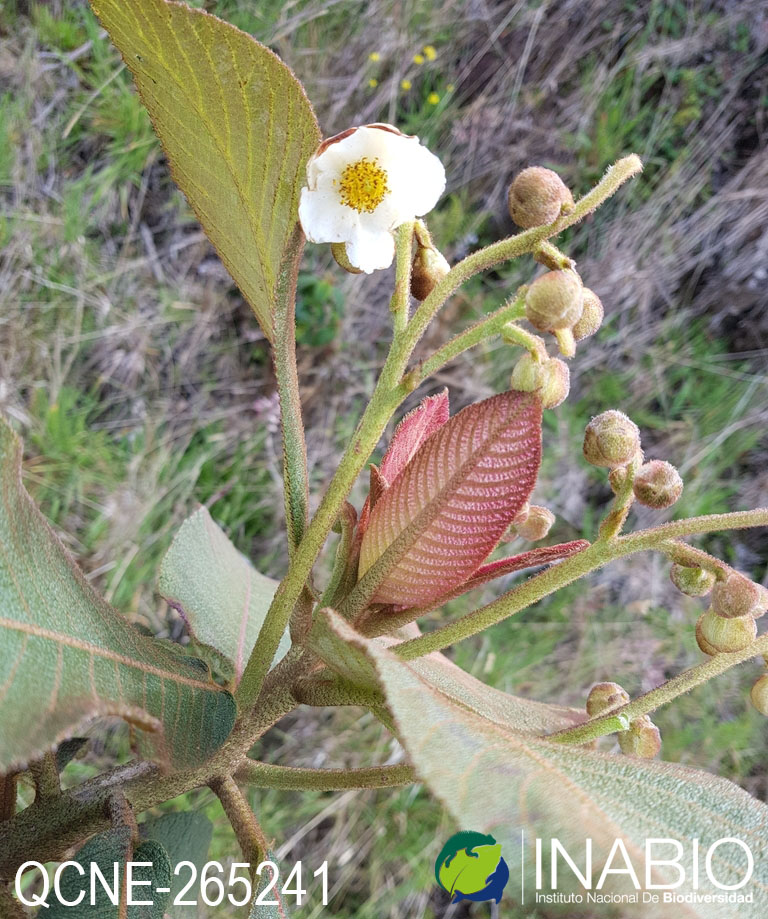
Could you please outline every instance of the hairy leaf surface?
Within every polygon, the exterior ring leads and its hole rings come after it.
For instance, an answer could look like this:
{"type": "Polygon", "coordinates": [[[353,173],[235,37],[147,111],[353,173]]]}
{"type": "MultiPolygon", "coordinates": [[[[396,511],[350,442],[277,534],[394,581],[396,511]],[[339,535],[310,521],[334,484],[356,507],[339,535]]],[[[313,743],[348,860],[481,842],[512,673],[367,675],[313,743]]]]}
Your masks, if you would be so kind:
{"type": "Polygon", "coordinates": [[[541,403],[533,393],[507,392],[465,408],[427,438],[374,508],[361,546],[359,593],[369,593],[371,601],[402,606],[424,606],[466,581],[492,550],[531,493],[536,480],[541,456],[541,403]]]}
{"type": "MultiPolygon", "coordinates": [[[[201,507],[183,522],[161,564],[158,588],[163,597],[182,614],[195,638],[217,650],[233,663],[235,684],[239,681],[277,587],[277,582],[259,573],[233,545],[205,508],[201,507]]],[[[285,633],[275,659],[280,660],[290,646],[290,637],[285,633]]]]}
{"type": "Polygon", "coordinates": [[[201,662],[183,657],[136,630],[95,592],[24,490],[21,480],[21,443],[6,422],[0,419],[0,771],[24,763],[72,734],[96,716],[120,715],[140,729],[139,736],[150,743],[152,756],[182,766],[202,762],[223,743],[233,726],[236,711],[233,696],[213,683],[201,662]]]}
{"type": "MultiPolygon", "coordinates": [[[[531,700],[511,695],[486,685],[456,665],[441,653],[436,652],[410,662],[406,665],[434,690],[454,703],[475,713],[486,719],[514,730],[541,734],[567,728],[586,720],[585,711],[531,700]]],[[[309,645],[327,665],[345,681],[369,690],[381,690],[381,683],[366,642],[348,623],[332,610],[323,610],[318,615],[309,637],[309,645]]],[[[383,649],[392,643],[390,638],[374,639],[375,646],[383,649]]]]}
{"type": "Polygon", "coordinates": [[[321,139],[317,122],[299,81],[274,53],[247,34],[209,14],[169,0],[92,0],[92,7],[129,66],[168,158],[174,179],[182,189],[215,248],[256,315],[268,339],[273,337],[271,311],[278,278],[297,218],[299,190],[305,182],[305,164],[321,139]]]}
{"type": "MultiPolygon", "coordinates": [[[[167,853],[170,863],[174,868],[182,861],[192,862],[197,868],[197,876],[194,884],[187,889],[184,900],[202,902],[202,896],[200,880],[203,869],[208,860],[208,853],[213,834],[213,825],[204,814],[191,811],[169,813],[142,823],[140,827],[141,838],[160,844],[167,853]]],[[[173,905],[173,919],[198,919],[199,911],[196,905],[181,905],[174,902],[190,881],[189,871],[181,871],[174,874],[170,884],[170,892],[167,897],[167,902],[173,905]]],[[[233,890],[233,895],[242,896],[241,889],[233,890]]]]}
{"type": "MultiPolygon", "coordinates": [[[[748,919],[762,919],[768,912],[768,807],[725,779],[679,765],[574,748],[512,730],[460,705],[432,686],[414,667],[402,662],[379,643],[356,636],[341,619],[335,625],[360,652],[367,653],[375,668],[400,736],[419,775],[460,825],[495,836],[509,864],[520,864],[522,830],[527,839],[557,837],[584,869],[585,839],[592,838],[595,886],[617,838],[622,840],[641,885],[645,886],[644,842],[649,838],[678,840],[684,848],[681,860],[687,879],[675,892],[692,893],[692,838],[698,838],[702,853],[721,838],[736,837],[749,846],[754,858],[754,876],[742,892],[754,894],[754,903],[741,904],[732,912],[719,901],[674,904],[674,915],[715,919],[733,915],[748,919]]],[[[726,843],[713,852],[712,868],[721,884],[738,884],[746,871],[746,856],[738,846],[726,843]]],[[[627,874],[608,875],[603,889],[626,893],[636,892],[627,874]]],[[[674,884],[679,878],[675,868],[652,868],[653,884],[674,884]]],[[[636,914],[668,919],[670,906],[639,903],[636,914]]],[[[722,894],[701,870],[700,894],[722,894]]],[[[568,892],[572,874],[561,867],[558,890],[568,892]]],[[[657,858],[672,858],[677,854],[669,847],[655,850],[657,858]]],[[[612,861],[613,868],[626,868],[621,852],[612,861]]],[[[525,850],[526,864],[532,866],[533,853],[525,850]]]]}

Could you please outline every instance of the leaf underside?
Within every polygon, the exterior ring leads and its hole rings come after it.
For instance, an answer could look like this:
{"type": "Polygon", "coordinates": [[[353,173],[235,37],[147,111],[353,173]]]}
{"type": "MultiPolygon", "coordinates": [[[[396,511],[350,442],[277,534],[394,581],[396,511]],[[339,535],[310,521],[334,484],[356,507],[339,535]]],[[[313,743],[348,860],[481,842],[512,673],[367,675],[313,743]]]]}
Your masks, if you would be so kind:
{"type": "MultiPolygon", "coordinates": [[[[277,582],[259,573],[233,545],[205,508],[201,507],[183,522],[161,564],[158,588],[163,597],[182,614],[195,638],[199,641],[214,648],[233,663],[234,681],[238,682],[252,650],[277,587],[277,582]]],[[[290,646],[290,638],[286,632],[278,649],[276,660],[281,659],[290,646]]]]}
{"type": "Polygon", "coordinates": [[[494,548],[513,519],[533,491],[541,458],[541,403],[533,393],[507,392],[465,408],[427,438],[374,508],[361,546],[360,578],[370,584],[372,602],[393,604],[402,607],[422,607],[465,582],[494,548]]]}
{"type": "Polygon", "coordinates": [[[202,11],[167,0],[92,0],[92,7],[133,74],[142,99],[166,153],[174,179],[185,194],[211,242],[256,315],[267,337],[273,339],[271,312],[280,267],[297,220],[298,196],[305,179],[305,163],[320,141],[320,133],[312,108],[297,78],[273,52],[239,29],[202,11]]]}
{"type": "Polygon", "coordinates": [[[0,772],[23,764],[72,734],[96,717],[110,714],[123,717],[139,729],[137,735],[151,757],[181,766],[197,764],[208,758],[229,735],[236,713],[233,696],[212,683],[205,667],[168,649],[153,639],[141,634],[95,592],[40,513],[21,483],[21,443],[5,421],[0,420],[0,772]]]}
{"type": "MultiPolygon", "coordinates": [[[[430,682],[426,673],[397,659],[382,643],[361,638],[340,617],[330,617],[330,623],[342,639],[352,644],[357,655],[366,655],[374,668],[403,743],[418,773],[460,826],[493,835],[501,845],[507,862],[520,864],[522,830],[526,839],[557,837],[583,868],[585,839],[592,838],[595,884],[617,838],[622,839],[642,886],[645,882],[643,847],[647,838],[672,839],[681,842],[686,880],[675,893],[692,893],[692,839],[697,837],[702,854],[720,839],[733,836],[747,843],[754,857],[754,876],[742,892],[754,894],[754,902],[737,906],[740,919],[762,919],[768,912],[768,807],[729,781],[679,765],[570,747],[518,731],[461,704],[430,682]]],[[[737,884],[745,874],[746,862],[740,849],[723,845],[713,853],[713,871],[721,884],[737,884]]],[[[675,916],[718,919],[731,914],[720,902],[675,904],[675,916]]],[[[636,891],[626,874],[608,875],[604,890],[631,894],[636,891]]],[[[640,916],[669,919],[669,905],[639,904],[634,908],[640,916]]],[[[654,868],[652,879],[655,884],[673,884],[679,879],[676,869],[654,868]]],[[[699,894],[719,894],[702,869],[699,873],[699,894]]],[[[571,873],[561,869],[558,890],[568,893],[571,873]]],[[[614,856],[613,867],[625,868],[622,854],[614,856]]],[[[533,852],[526,850],[526,865],[533,865],[533,852]]],[[[660,857],[672,857],[668,847],[660,857]]]]}

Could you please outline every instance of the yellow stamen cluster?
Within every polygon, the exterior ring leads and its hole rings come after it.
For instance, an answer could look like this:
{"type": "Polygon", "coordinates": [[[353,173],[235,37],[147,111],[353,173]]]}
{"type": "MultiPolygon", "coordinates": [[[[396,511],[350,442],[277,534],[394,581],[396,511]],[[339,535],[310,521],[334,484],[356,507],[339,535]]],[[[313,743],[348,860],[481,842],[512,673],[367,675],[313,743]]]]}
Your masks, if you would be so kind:
{"type": "Polygon", "coordinates": [[[377,160],[364,157],[354,163],[349,164],[342,173],[339,185],[339,191],[341,203],[354,209],[360,213],[365,212],[372,213],[379,205],[390,190],[387,184],[387,172],[377,165],[377,160]]]}

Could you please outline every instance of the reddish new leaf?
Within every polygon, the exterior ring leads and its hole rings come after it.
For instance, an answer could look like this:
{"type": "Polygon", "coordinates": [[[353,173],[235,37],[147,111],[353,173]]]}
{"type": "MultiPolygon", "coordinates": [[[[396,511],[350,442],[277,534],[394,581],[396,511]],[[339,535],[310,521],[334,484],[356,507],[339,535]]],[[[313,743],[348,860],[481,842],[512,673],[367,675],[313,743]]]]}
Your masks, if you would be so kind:
{"type": "Polygon", "coordinates": [[[430,435],[377,503],[362,541],[357,598],[400,606],[425,606],[467,581],[493,549],[532,491],[541,462],[541,403],[533,393],[507,392],[466,408],[430,435]]]}
{"type": "MultiPolygon", "coordinates": [[[[448,602],[448,601],[504,575],[534,567],[546,565],[565,558],[582,551],[590,545],[587,540],[577,540],[546,547],[539,547],[515,556],[499,559],[480,566],[467,581],[430,601],[429,605],[404,612],[403,616],[410,612],[415,620],[448,602]]],[[[387,616],[392,617],[391,607],[386,607],[366,620],[366,626],[377,623],[370,631],[366,628],[366,634],[378,634],[380,624],[383,631],[390,631],[385,626],[387,616]]]]}
{"type": "Polygon", "coordinates": [[[449,420],[449,398],[447,389],[435,395],[425,398],[418,407],[405,416],[397,427],[379,468],[374,472],[372,467],[371,494],[366,501],[360,516],[359,533],[360,538],[365,532],[369,523],[371,511],[371,503],[375,504],[381,494],[397,477],[410,461],[425,440],[449,420]],[[374,480],[377,489],[374,495],[374,480]]]}
{"type": "Polygon", "coordinates": [[[384,479],[391,485],[411,460],[419,448],[431,434],[449,421],[449,398],[447,389],[435,395],[424,399],[417,408],[405,416],[397,427],[380,466],[380,472],[384,479]]]}

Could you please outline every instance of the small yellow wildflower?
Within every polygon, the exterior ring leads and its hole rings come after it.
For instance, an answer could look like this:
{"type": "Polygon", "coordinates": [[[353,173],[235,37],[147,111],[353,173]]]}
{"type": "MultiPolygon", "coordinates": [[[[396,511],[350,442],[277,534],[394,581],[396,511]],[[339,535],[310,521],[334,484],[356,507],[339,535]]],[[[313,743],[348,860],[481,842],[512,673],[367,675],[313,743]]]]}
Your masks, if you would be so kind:
{"type": "Polygon", "coordinates": [[[400,84],[403,91],[409,91],[412,87],[412,82],[407,79],[403,79],[400,84]]]}
{"type": "Polygon", "coordinates": [[[373,62],[377,62],[380,61],[381,57],[380,53],[376,51],[369,53],[369,60],[373,62]]]}
{"type": "Polygon", "coordinates": [[[424,64],[425,60],[424,55],[416,53],[413,58],[413,62],[418,65],[424,64]]]}
{"type": "Polygon", "coordinates": [[[433,45],[426,45],[423,49],[424,55],[428,61],[433,61],[437,58],[437,51],[433,45]]]}
{"type": "Polygon", "coordinates": [[[368,82],[368,86],[373,89],[377,87],[378,85],[378,80],[375,78],[370,78],[368,82]]]}
{"type": "Polygon", "coordinates": [[[437,105],[440,101],[440,97],[437,92],[433,92],[428,95],[427,102],[431,105],[437,105]]]}

